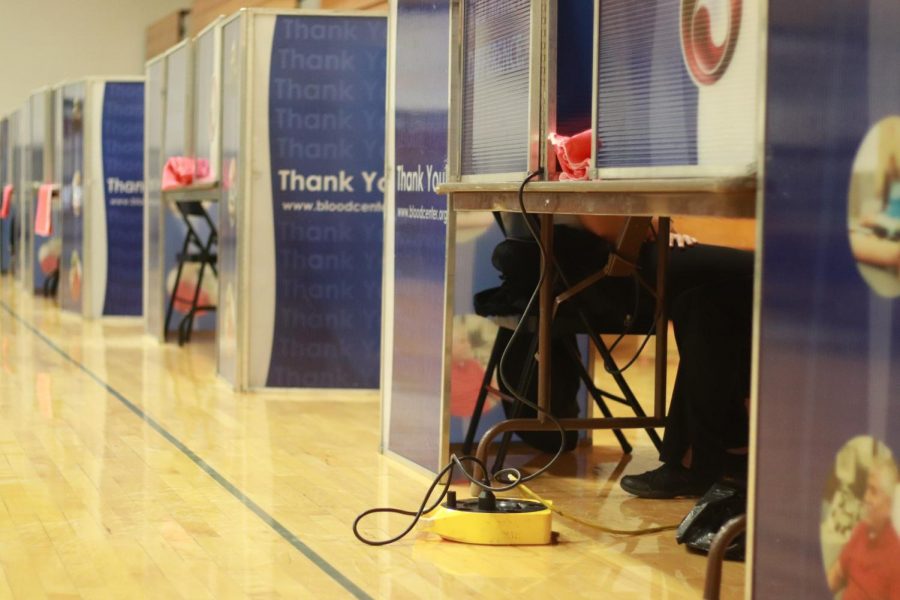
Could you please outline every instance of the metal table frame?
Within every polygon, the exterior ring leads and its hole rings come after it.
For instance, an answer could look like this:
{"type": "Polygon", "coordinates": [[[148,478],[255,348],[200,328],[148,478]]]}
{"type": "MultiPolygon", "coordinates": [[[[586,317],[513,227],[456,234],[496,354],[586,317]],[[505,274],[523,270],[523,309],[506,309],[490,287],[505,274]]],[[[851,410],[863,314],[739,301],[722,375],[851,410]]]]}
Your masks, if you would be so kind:
{"type": "MultiPolygon", "coordinates": [[[[660,217],[657,244],[659,263],[656,286],[659,307],[656,326],[656,342],[654,412],[652,416],[641,417],[585,418],[559,419],[560,425],[571,430],[583,430],[664,427],[665,421],[668,314],[666,310],[666,284],[670,217],[678,216],[716,216],[728,218],[754,218],[756,210],[756,174],[739,177],[715,178],[653,179],[528,183],[524,189],[524,201],[527,211],[539,215],[542,240],[551,256],[553,249],[553,222],[555,214],[579,214],[636,217],[660,217]]],[[[465,182],[442,184],[437,191],[448,196],[449,217],[447,291],[447,324],[452,322],[453,267],[452,255],[455,244],[455,213],[462,211],[486,211],[519,212],[518,183],[487,184],[465,182]]],[[[540,291],[538,321],[538,404],[545,412],[550,410],[551,379],[550,366],[551,328],[554,299],[553,285],[554,269],[551,261],[540,291]]],[[[496,436],[508,431],[556,431],[555,425],[540,414],[537,418],[504,420],[484,433],[475,455],[485,464],[489,447],[496,436]]],[[[445,395],[450,382],[445,380],[445,395]]]]}

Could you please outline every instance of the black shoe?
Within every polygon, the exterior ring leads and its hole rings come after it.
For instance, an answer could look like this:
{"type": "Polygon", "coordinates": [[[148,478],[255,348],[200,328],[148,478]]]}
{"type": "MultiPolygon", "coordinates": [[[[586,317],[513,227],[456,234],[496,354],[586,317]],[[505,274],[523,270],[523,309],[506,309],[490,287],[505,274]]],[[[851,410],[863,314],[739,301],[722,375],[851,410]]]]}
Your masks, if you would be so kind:
{"type": "Polygon", "coordinates": [[[714,482],[715,478],[696,473],[678,464],[665,463],[657,469],[638,475],[631,475],[623,477],[620,482],[621,487],[626,491],[641,498],[660,499],[669,499],[679,497],[698,497],[704,494],[714,482]]]}
{"type": "Polygon", "coordinates": [[[746,482],[748,477],[748,455],[743,455],[726,453],[724,457],[722,465],[723,475],[730,479],[746,482]]]}

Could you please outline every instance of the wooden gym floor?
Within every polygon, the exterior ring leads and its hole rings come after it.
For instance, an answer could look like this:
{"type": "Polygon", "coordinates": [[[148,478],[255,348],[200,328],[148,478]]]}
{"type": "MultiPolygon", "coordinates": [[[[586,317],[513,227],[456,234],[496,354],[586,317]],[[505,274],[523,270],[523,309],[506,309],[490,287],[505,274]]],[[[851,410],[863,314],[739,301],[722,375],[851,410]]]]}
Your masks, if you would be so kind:
{"type": "MultiPolygon", "coordinates": [[[[379,403],[377,394],[292,395],[273,393],[236,394],[215,377],[212,342],[200,339],[184,348],[158,344],[144,336],[138,319],[113,319],[90,322],[58,310],[50,301],[23,293],[7,276],[0,279],[0,598],[344,598],[700,598],[706,558],[687,553],[669,532],[634,539],[605,534],[563,518],[553,517],[560,544],[540,547],[478,547],[446,542],[416,530],[400,543],[375,549],[355,540],[350,527],[357,513],[374,506],[417,507],[430,479],[379,454],[379,403]]],[[[656,466],[655,455],[645,435],[631,432],[637,451],[624,459],[610,434],[599,434],[593,444],[565,457],[552,473],[535,481],[533,489],[571,513],[615,527],[636,528],[679,522],[693,501],[646,501],[630,497],[616,485],[619,475],[656,466]]],[[[722,597],[739,599],[743,594],[744,565],[727,563],[722,597]]],[[[400,531],[404,518],[373,518],[364,529],[374,536],[400,531]]],[[[640,390],[650,386],[649,354],[630,376],[640,390]]],[[[538,466],[544,458],[521,455],[514,460],[538,466]]]]}

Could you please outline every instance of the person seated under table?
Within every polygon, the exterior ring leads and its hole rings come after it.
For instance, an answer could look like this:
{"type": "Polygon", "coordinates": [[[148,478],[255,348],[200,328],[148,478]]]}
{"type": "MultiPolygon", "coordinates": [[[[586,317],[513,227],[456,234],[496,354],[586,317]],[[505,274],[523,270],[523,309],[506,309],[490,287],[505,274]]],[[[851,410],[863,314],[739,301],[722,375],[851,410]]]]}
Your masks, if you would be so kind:
{"type": "MultiPolygon", "coordinates": [[[[660,456],[661,466],[648,472],[624,476],[619,484],[630,493],[643,498],[670,498],[702,495],[714,482],[725,476],[746,477],[749,426],[748,404],[750,385],[754,253],[698,243],[695,238],[675,232],[671,232],[667,292],[669,317],[672,322],[680,358],[671,399],[660,456]]],[[[571,285],[602,269],[626,221],[625,217],[563,216],[556,219],[554,250],[558,265],[571,285]]],[[[583,311],[590,321],[653,323],[656,310],[655,297],[630,278],[603,278],[568,301],[583,311]]],[[[538,282],[534,263],[540,255],[521,221],[516,234],[515,216],[506,215],[507,240],[495,250],[493,261],[507,283],[522,291],[538,282]],[[532,243],[528,252],[523,252],[521,242],[532,243]]],[[[657,254],[652,230],[641,250],[637,273],[652,289],[656,279],[657,254]]],[[[555,415],[558,398],[555,390],[552,402],[555,415]]],[[[631,333],[642,334],[647,330],[634,329],[631,333]]]]}

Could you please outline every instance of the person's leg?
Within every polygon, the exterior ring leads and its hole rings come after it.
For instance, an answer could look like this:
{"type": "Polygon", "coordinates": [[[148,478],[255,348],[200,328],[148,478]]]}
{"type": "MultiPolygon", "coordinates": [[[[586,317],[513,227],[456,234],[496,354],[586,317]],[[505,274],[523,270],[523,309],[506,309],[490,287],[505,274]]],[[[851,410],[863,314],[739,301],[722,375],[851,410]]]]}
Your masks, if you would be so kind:
{"type": "Polygon", "coordinates": [[[749,424],[745,401],[749,393],[752,309],[752,279],[746,278],[691,288],[674,299],[671,313],[679,349],[680,359],[675,391],[673,395],[661,457],[664,462],[678,462],[690,448],[692,454],[691,469],[716,477],[725,470],[728,450],[746,448],[749,424]]]}
{"type": "MultiPolygon", "coordinates": [[[[659,498],[700,494],[725,470],[729,457],[728,450],[747,446],[748,423],[745,403],[749,390],[750,354],[752,314],[753,254],[730,249],[707,246],[699,246],[682,251],[672,251],[668,291],[669,314],[674,326],[680,361],[668,414],[663,446],[660,457],[664,467],[644,474],[622,478],[622,487],[639,496],[659,498]]],[[[643,264],[645,277],[655,277],[655,262],[650,258],[643,264]]]]}
{"type": "MultiPolygon", "coordinates": [[[[754,254],[748,251],[712,245],[698,244],[684,249],[672,248],[669,253],[669,262],[667,294],[671,302],[683,293],[695,287],[738,280],[753,280],[754,254]]],[[[657,253],[654,245],[646,244],[642,250],[641,267],[644,278],[652,285],[655,281],[657,253]]]]}
{"type": "MultiPolygon", "coordinates": [[[[628,333],[638,335],[653,331],[656,308],[655,298],[633,278],[611,277],[600,280],[561,306],[560,314],[571,315],[571,307],[577,306],[588,314],[596,329],[605,333],[621,333],[627,315],[632,324],[628,333]]],[[[729,248],[700,244],[684,249],[670,249],[667,291],[670,310],[676,298],[695,287],[738,280],[752,282],[754,259],[751,252],[729,248]]],[[[599,250],[579,254],[572,252],[564,257],[563,267],[571,284],[601,269],[605,263],[607,254],[602,254],[602,264],[597,264],[599,250]]],[[[657,251],[654,243],[646,243],[641,251],[637,276],[651,288],[655,287],[657,251]]],[[[561,237],[557,243],[558,247],[563,245],[561,237]]],[[[566,241],[571,246],[576,242],[566,241]]]]}

